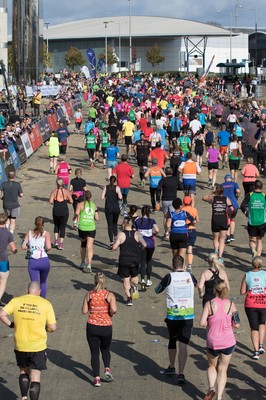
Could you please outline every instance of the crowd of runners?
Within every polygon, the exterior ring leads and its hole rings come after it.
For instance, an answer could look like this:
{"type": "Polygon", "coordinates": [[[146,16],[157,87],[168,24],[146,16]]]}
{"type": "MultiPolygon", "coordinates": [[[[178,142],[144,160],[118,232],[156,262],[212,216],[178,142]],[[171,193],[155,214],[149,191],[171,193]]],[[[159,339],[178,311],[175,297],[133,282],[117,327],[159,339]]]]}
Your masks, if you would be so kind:
{"type": "MultiPolygon", "coordinates": [[[[75,128],[71,131],[69,117],[63,116],[59,121],[59,127],[48,140],[49,164],[46,169],[56,176],[56,186],[50,193],[49,202],[52,206],[54,229],[54,240],[44,228],[46,215],[36,216],[33,229],[26,234],[21,248],[27,251],[30,280],[39,284],[29,286],[29,293],[46,298],[46,282],[50,267],[48,253],[52,247],[63,251],[67,223],[70,217],[80,239],[80,257],[79,268],[85,273],[93,273],[94,242],[99,216],[97,200],[90,189],[90,180],[83,180],[81,166],[75,169],[75,177],[71,179],[72,168],[68,156],[68,139],[70,135],[82,135],[83,144],[87,151],[88,168],[102,167],[106,182],[100,197],[105,201],[104,208],[110,251],[118,250],[118,273],[123,283],[126,305],[131,306],[139,297],[139,291],[145,291],[153,284],[152,277],[153,256],[156,249],[156,240],[168,241],[173,257],[173,272],[166,275],[155,289],[157,294],[166,291],[167,303],[166,321],[169,334],[169,366],[161,374],[175,374],[176,342],[179,341],[178,384],[185,384],[184,370],[187,357],[187,345],[191,336],[194,316],[194,287],[198,288],[204,306],[200,322],[201,326],[207,326],[208,370],[209,389],[204,399],[209,400],[216,396],[221,400],[226,382],[226,372],[236,343],[232,327],[239,327],[240,323],[235,304],[229,300],[230,282],[224,270],[224,248],[236,239],[235,231],[238,208],[247,216],[248,244],[245,252],[252,262],[253,269],[242,278],[241,294],[247,294],[245,309],[250,324],[253,349],[252,358],[257,361],[264,352],[263,342],[265,334],[266,302],[266,275],[262,268],[262,242],[266,227],[265,213],[266,197],[262,190],[266,153],[266,104],[256,99],[241,99],[230,93],[213,78],[203,83],[197,77],[190,75],[183,79],[168,75],[158,78],[148,74],[139,76],[130,75],[123,78],[103,77],[93,83],[67,71],[59,83],[65,86],[64,94],[43,106],[35,106],[34,113],[38,118],[40,109],[51,115],[62,102],[79,92],[85,92],[88,106],[75,110],[73,117],[75,128]],[[202,200],[210,204],[211,210],[212,251],[209,257],[209,268],[196,279],[193,274],[193,253],[196,248],[197,232],[201,229],[199,207],[202,200]],[[197,179],[205,167],[208,171],[208,178],[205,183],[206,193],[202,199],[197,198],[197,179]],[[136,190],[130,192],[131,182],[136,176],[141,194],[147,186],[149,191],[145,204],[140,204],[136,190]],[[256,133],[252,138],[241,123],[244,117],[257,126],[256,133]],[[217,169],[224,171],[224,182],[217,184],[217,169]],[[253,143],[253,156],[246,157],[249,143],[253,143]],[[69,209],[69,204],[73,205],[73,214],[69,209]],[[158,229],[162,221],[163,233],[158,229]]],[[[87,337],[91,352],[95,387],[101,386],[98,351],[102,352],[106,379],[112,382],[113,378],[110,368],[110,347],[112,336],[112,317],[117,310],[114,294],[105,289],[105,275],[99,272],[95,276],[95,289],[87,293],[84,299],[82,313],[88,314],[87,337]]],[[[0,300],[5,292],[9,270],[9,265],[6,248],[9,243],[12,252],[16,252],[13,234],[20,209],[18,198],[23,196],[22,189],[12,172],[1,186],[4,213],[0,215],[1,240],[0,255],[0,300]]],[[[18,112],[13,112],[8,121],[2,120],[0,150],[4,153],[9,144],[16,144],[16,136],[32,127],[31,115],[18,106],[18,112]]],[[[40,383],[40,374],[27,377],[26,366],[39,371],[44,369],[44,359],[37,360],[35,364],[24,365],[20,353],[33,351],[30,345],[26,350],[17,346],[17,362],[23,376],[20,380],[22,399],[26,400],[29,387],[31,400],[38,399],[40,387],[31,383],[40,383]]],[[[7,317],[11,314],[15,316],[15,302],[6,306],[2,300],[0,319],[8,326],[17,328],[7,317]]],[[[47,305],[50,319],[43,321],[53,332],[56,328],[54,314],[47,305]]],[[[52,75],[45,77],[50,81],[54,79],[52,75]]]]}

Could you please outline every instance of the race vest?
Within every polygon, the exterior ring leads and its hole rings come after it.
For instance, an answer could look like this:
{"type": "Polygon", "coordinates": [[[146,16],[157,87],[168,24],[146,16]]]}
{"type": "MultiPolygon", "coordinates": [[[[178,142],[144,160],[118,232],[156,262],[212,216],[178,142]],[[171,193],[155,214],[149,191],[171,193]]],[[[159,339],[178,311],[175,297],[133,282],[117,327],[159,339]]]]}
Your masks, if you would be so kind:
{"type": "Polygon", "coordinates": [[[94,220],[95,215],[96,207],[94,203],[92,202],[87,202],[86,200],[83,210],[81,210],[78,224],[78,228],[82,231],[92,231],[96,229],[95,218],[94,220]]]}
{"type": "Polygon", "coordinates": [[[248,205],[248,223],[253,226],[257,226],[265,224],[266,220],[266,207],[265,194],[261,192],[251,192],[250,195],[250,199],[248,205]]]}
{"type": "Polygon", "coordinates": [[[159,167],[151,167],[150,170],[149,175],[150,173],[150,187],[153,188],[157,188],[160,181],[162,179],[161,170],[159,167]]]}
{"type": "Polygon", "coordinates": [[[192,278],[190,273],[183,271],[181,272],[174,272],[170,273],[171,277],[171,283],[167,286],[166,290],[167,302],[167,319],[173,320],[177,320],[194,319],[194,286],[192,278]]]}

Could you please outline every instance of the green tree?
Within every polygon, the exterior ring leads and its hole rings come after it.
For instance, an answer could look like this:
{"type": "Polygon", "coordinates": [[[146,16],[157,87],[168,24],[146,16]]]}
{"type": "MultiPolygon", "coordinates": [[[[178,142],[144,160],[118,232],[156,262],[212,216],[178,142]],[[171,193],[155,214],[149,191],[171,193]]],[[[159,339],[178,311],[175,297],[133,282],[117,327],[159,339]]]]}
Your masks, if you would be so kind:
{"type": "Polygon", "coordinates": [[[8,47],[8,64],[9,72],[12,73],[13,71],[13,48],[11,44],[9,44],[8,47]]]}
{"type": "MultiPolygon", "coordinates": [[[[118,62],[118,59],[115,53],[115,51],[113,47],[107,47],[107,63],[108,65],[112,65],[118,62]]],[[[99,59],[103,58],[105,62],[105,50],[104,53],[100,53],[98,56],[98,60],[99,59]]]]}
{"type": "Polygon", "coordinates": [[[47,43],[45,42],[43,42],[42,48],[42,52],[41,57],[42,55],[43,64],[44,68],[52,68],[54,66],[52,60],[52,53],[48,51],[47,53],[47,43]]]}
{"type": "Polygon", "coordinates": [[[161,55],[161,48],[155,43],[146,53],[146,59],[150,64],[151,62],[152,67],[161,63],[165,61],[165,57],[161,55]]]}
{"type": "Polygon", "coordinates": [[[66,52],[65,57],[65,61],[68,66],[73,69],[74,69],[75,66],[80,66],[86,63],[80,51],[75,47],[70,47],[68,51],[66,52]]]}

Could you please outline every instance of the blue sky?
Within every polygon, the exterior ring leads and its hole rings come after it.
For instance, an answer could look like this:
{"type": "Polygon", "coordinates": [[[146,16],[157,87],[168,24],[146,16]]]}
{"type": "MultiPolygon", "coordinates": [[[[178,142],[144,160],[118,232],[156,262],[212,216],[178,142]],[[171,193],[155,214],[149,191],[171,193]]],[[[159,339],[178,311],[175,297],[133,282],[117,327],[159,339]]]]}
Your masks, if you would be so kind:
{"type": "MultiPolygon", "coordinates": [[[[113,1],[103,0],[78,0],[74,1],[66,0],[43,0],[43,7],[44,21],[48,22],[52,25],[70,21],[90,18],[107,17],[129,14],[129,3],[131,6],[131,11],[132,15],[143,15],[173,17],[180,18],[189,19],[202,22],[216,22],[228,27],[230,26],[230,13],[232,17],[232,26],[254,27],[255,23],[255,8],[257,5],[257,18],[258,28],[266,28],[265,16],[266,10],[266,0],[253,0],[252,2],[245,0],[220,0],[219,2],[214,0],[169,0],[165,1],[159,0],[117,0],[113,1]],[[217,13],[220,9],[221,13],[217,13]]],[[[9,11],[11,11],[12,0],[8,0],[9,11]]],[[[9,20],[11,24],[11,18],[9,20]]]]}

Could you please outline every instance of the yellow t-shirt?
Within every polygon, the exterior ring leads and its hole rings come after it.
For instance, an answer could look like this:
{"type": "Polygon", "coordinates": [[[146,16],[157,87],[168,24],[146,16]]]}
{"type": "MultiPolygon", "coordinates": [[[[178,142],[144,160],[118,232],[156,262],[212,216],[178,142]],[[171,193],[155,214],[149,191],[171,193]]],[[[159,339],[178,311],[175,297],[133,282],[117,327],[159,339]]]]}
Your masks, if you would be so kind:
{"type": "Polygon", "coordinates": [[[165,100],[161,100],[159,104],[162,109],[162,110],[166,110],[168,106],[168,102],[165,100]]]}
{"type": "Polygon", "coordinates": [[[135,125],[130,121],[128,121],[123,124],[124,137],[125,136],[132,136],[134,131],[135,125]]]}
{"type": "Polygon", "coordinates": [[[15,327],[14,332],[14,338],[15,350],[26,352],[38,352],[47,349],[47,339],[46,324],[55,324],[56,322],[54,311],[51,303],[47,300],[39,296],[27,294],[19,297],[14,298],[4,307],[4,311],[9,315],[13,315],[15,327]]]}

